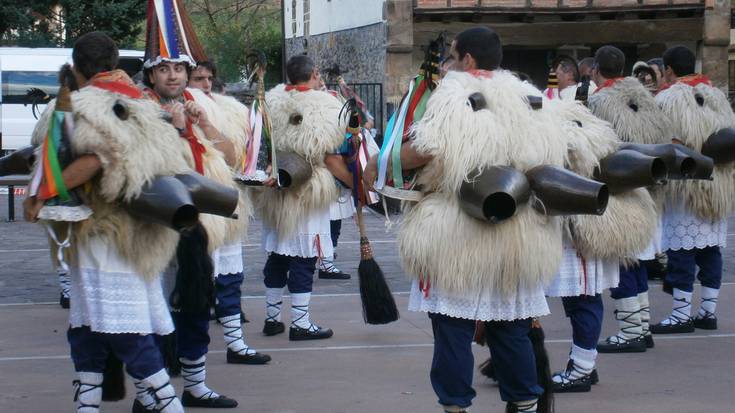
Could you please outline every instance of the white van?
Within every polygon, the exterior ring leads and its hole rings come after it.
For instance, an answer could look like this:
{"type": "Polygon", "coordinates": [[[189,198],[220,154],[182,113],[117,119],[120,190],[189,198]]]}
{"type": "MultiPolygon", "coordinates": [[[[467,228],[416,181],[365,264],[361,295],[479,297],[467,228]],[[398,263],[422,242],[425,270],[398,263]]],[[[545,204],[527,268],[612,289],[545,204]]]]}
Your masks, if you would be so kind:
{"type": "MultiPolygon", "coordinates": [[[[57,76],[59,68],[65,63],[72,63],[71,48],[34,48],[0,47],[0,153],[26,146],[30,143],[30,138],[38,116],[42,113],[48,100],[55,97],[59,86],[57,76]]],[[[133,67],[142,65],[143,51],[120,50],[120,66],[133,67]]]]}

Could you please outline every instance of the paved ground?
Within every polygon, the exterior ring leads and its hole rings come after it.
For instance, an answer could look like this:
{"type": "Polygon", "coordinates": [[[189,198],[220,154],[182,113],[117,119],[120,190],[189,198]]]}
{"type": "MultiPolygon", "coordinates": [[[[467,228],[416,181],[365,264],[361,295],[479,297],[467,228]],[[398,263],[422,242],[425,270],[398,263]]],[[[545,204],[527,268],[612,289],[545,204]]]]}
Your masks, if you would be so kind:
{"type": "MultiPolygon", "coordinates": [[[[433,343],[427,316],[406,311],[408,286],[395,252],[394,231],[387,231],[380,217],[370,217],[370,238],[402,311],[400,321],[387,326],[365,326],[362,320],[356,279],[348,281],[316,281],[312,311],[314,320],[335,330],[335,338],[319,342],[291,344],[285,336],[263,337],[259,332],[264,315],[263,289],[260,272],[266,258],[259,247],[259,224],[253,223],[250,240],[244,242],[247,270],[244,305],[252,323],[245,325],[249,343],[274,357],[269,366],[232,366],[224,363],[224,346],[219,325],[213,324],[208,383],[217,390],[241,401],[241,412],[312,413],[434,412],[439,411],[428,378],[433,343]]],[[[44,233],[40,227],[22,222],[6,223],[6,198],[0,195],[0,332],[0,384],[0,412],[52,412],[73,411],[71,379],[73,372],[64,335],[67,325],[66,312],[57,306],[58,291],[49,261],[44,233]]],[[[656,348],[641,355],[600,355],[598,366],[602,381],[589,393],[557,396],[557,412],[625,413],[630,412],[665,413],[733,412],[735,403],[735,361],[731,352],[735,347],[735,284],[732,274],[734,249],[725,250],[726,281],[720,303],[720,329],[712,334],[700,331],[693,334],[656,338],[656,348]]],[[[563,367],[569,347],[570,329],[558,300],[551,300],[552,315],[542,320],[548,337],[547,346],[555,368],[563,367]]],[[[359,256],[355,226],[346,221],[338,253],[338,265],[354,274],[359,256]]],[[[501,412],[504,408],[494,384],[478,376],[475,381],[478,394],[472,412],[501,412]]],[[[663,318],[670,307],[669,298],[654,284],[651,297],[654,319],[663,318]]],[[[133,399],[129,398],[124,402],[103,405],[104,412],[128,412],[133,399]]],[[[615,331],[608,299],[604,333],[615,331]]],[[[487,357],[487,349],[474,346],[477,364],[487,357]]],[[[173,382],[180,389],[180,379],[173,382]]]]}

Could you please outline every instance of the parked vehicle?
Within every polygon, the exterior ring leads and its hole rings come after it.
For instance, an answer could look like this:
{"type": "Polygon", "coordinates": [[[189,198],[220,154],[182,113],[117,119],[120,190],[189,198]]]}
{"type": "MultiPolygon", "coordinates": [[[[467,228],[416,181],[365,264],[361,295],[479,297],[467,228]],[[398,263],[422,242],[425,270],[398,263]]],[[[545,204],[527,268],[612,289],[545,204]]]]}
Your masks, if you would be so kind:
{"type": "MultiPolygon", "coordinates": [[[[35,123],[49,101],[55,97],[58,87],[57,72],[64,63],[71,63],[72,48],[32,48],[0,47],[0,153],[14,150],[28,145],[35,123]]],[[[127,70],[138,71],[142,65],[143,51],[120,50],[120,66],[127,70]]]]}

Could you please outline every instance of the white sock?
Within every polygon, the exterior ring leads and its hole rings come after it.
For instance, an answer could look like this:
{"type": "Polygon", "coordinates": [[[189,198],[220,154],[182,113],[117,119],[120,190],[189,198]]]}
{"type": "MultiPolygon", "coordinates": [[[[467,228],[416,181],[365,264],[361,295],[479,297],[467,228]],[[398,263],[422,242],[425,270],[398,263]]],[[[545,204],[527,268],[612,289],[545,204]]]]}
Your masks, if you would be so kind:
{"type": "Polygon", "coordinates": [[[619,332],[615,335],[609,337],[605,340],[609,343],[623,343],[641,337],[643,333],[641,319],[640,304],[637,296],[625,298],[615,300],[615,316],[619,326],[619,332]]]}
{"type": "Polygon", "coordinates": [[[77,413],[95,413],[99,412],[99,408],[102,400],[102,392],[103,374],[101,373],[87,372],[78,372],[78,379],[74,383],[76,388],[74,400],[78,402],[77,413]]]}
{"type": "Polygon", "coordinates": [[[135,398],[144,406],[146,410],[153,410],[156,406],[156,401],[152,394],[152,389],[141,380],[138,380],[133,378],[133,382],[136,389],[136,394],[135,398]]]}
{"type": "Polygon", "coordinates": [[[70,284],[70,279],[68,271],[60,266],[57,270],[59,286],[61,291],[61,295],[66,298],[69,298],[70,284]]]}
{"type": "Polygon", "coordinates": [[[683,291],[675,288],[673,291],[673,299],[672,312],[670,316],[662,321],[661,324],[664,325],[681,324],[687,322],[690,318],[692,293],[683,291]]]}
{"type": "Polygon", "coordinates": [[[329,258],[324,258],[321,260],[320,269],[322,271],[332,273],[340,273],[341,271],[335,266],[333,257],[327,257],[329,258]]]}
{"type": "Polygon", "coordinates": [[[266,304],[267,308],[266,321],[279,322],[281,321],[281,311],[283,292],[283,288],[266,288],[266,304]]]}
{"type": "Polygon", "coordinates": [[[538,399],[534,399],[527,401],[516,401],[512,402],[516,407],[519,413],[536,413],[537,409],[537,403],[538,399]]]}
{"type": "Polygon", "coordinates": [[[552,380],[557,383],[562,383],[581,378],[581,377],[590,375],[594,368],[597,355],[596,349],[590,350],[584,349],[575,345],[572,345],[570,355],[570,359],[572,363],[568,364],[566,369],[559,374],[553,375],[552,380]]]}
{"type": "Polygon", "coordinates": [[[196,398],[215,398],[220,395],[207,387],[205,383],[206,375],[206,369],[205,364],[206,360],[206,356],[203,356],[196,360],[191,360],[184,358],[180,358],[179,360],[182,366],[182,375],[185,385],[184,390],[189,392],[196,398]]]}
{"type": "Polygon", "coordinates": [[[249,347],[244,340],[243,333],[241,326],[240,313],[231,316],[221,317],[218,319],[222,326],[224,334],[224,339],[227,346],[232,351],[242,355],[249,354],[254,354],[257,352],[249,347]]]}
{"type": "Polygon", "coordinates": [[[575,365],[579,369],[575,369],[581,374],[577,378],[583,374],[586,375],[590,375],[595,366],[595,363],[597,355],[597,350],[595,349],[590,350],[579,347],[573,344],[571,350],[570,355],[570,359],[573,360],[575,365]]]}
{"type": "Polygon", "coordinates": [[[176,396],[175,390],[170,383],[170,379],[165,369],[163,369],[142,380],[144,386],[147,386],[155,399],[155,406],[158,411],[162,413],[183,413],[184,411],[180,401],[176,396]]]}
{"type": "Polygon", "coordinates": [[[299,293],[295,294],[291,294],[291,323],[296,326],[313,331],[315,331],[319,328],[310,322],[309,311],[309,306],[311,295],[311,293],[299,293]]]}
{"type": "Polygon", "coordinates": [[[646,336],[651,334],[649,330],[650,326],[650,308],[648,292],[638,293],[638,300],[640,307],[640,311],[642,330],[642,335],[646,336]]]}
{"type": "Polygon", "coordinates": [[[701,286],[701,302],[700,307],[698,313],[698,318],[715,318],[715,312],[718,300],[719,289],[715,289],[707,287],[701,286]]]}

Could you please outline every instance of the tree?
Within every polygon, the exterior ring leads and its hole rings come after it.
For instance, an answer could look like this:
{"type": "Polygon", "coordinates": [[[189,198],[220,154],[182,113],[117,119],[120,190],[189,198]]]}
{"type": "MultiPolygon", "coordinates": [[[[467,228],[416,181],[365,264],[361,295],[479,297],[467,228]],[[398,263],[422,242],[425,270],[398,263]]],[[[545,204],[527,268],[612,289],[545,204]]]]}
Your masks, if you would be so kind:
{"type": "Polygon", "coordinates": [[[185,3],[196,28],[199,37],[209,57],[217,64],[219,77],[226,82],[240,81],[248,76],[245,59],[249,50],[258,49],[266,53],[268,61],[267,83],[275,83],[281,80],[281,30],[280,9],[273,0],[187,0],[185,3]]]}
{"type": "Polygon", "coordinates": [[[141,33],[146,11],[146,0],[118,0],[111,2],[100,0],[4,0],[0,9],[0,43],[5,45],[24,46],[63,46],[70,47],[78,37],[86,33],[97,30],[106,32],[122,48],[132,47],[141,33]]]}

